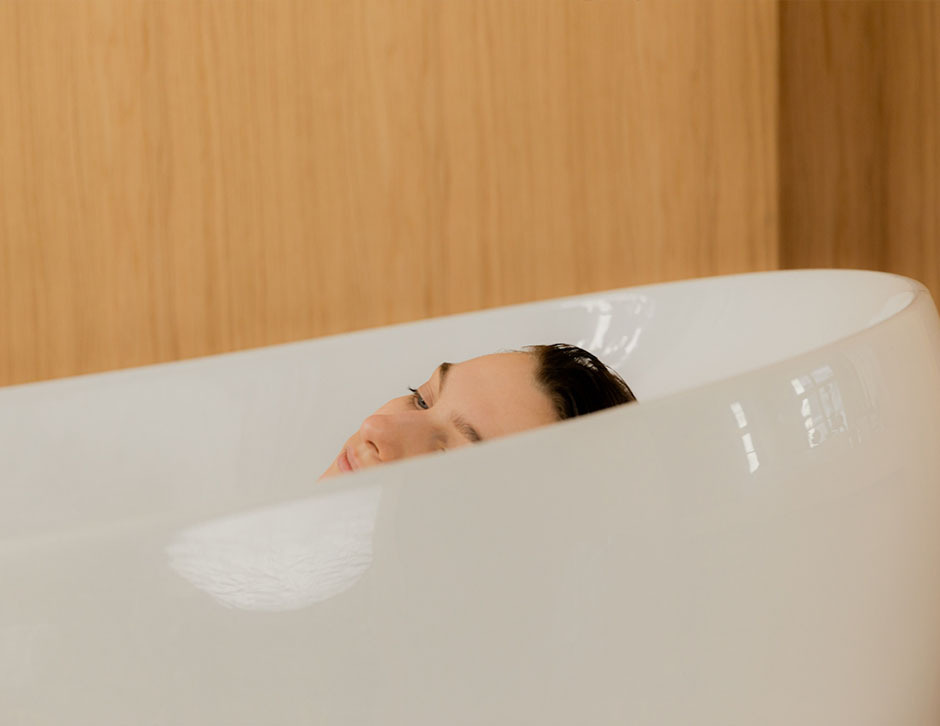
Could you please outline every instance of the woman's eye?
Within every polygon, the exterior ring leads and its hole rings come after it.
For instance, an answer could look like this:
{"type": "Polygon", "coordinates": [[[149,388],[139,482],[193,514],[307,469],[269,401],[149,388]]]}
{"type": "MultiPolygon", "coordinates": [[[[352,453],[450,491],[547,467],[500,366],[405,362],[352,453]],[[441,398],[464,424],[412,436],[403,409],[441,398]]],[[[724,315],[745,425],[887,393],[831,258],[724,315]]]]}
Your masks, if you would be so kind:
{"type": "Polygon", "coordinates": [[[409,387],[408,390],[412,392],[412,399],[415,407],[423,410],[427,410],[428,406],[421,395],[416,389],[409,387]]]}

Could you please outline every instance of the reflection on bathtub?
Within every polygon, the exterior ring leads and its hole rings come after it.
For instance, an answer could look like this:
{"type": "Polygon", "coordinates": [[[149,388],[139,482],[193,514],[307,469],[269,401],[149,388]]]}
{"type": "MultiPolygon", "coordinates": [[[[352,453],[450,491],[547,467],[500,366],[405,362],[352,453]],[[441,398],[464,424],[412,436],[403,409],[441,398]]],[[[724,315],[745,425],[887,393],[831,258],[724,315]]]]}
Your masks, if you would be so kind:
{"type": "MultiPolygon", "coordinates": [[[[754,473],[760,466],[759,460],[754,446],[752,434],[749,432],[742,433],[742,440],[749,467],[749,473],[754,473]]],[[[741,403],[736,401],[730,404],[730,408],[736,419],[739,429],[744,429],[749,425],[741,403]]]]}
{"type": "Polygon", "coordinates": [[[648,320],[654,316],[654,301],[648,296],[637,292],[600,298],[567,302],[561,305],[562,310],[581,309],[597,321],[590,339],[584,338],[579,339],[573,343],[604,359],[612,368],[617,369],[624,364],[638,344],[644,326],[638,324],[627,334],[621,334],[617,339],[609,339],[611,323],[615,314],[631,322],[642,318],[648,320]],[[611,358],[615,354],[619,354],[618,358],[611,358]]]}
{"type": "Polygon", "coordinates": [[[372,535],[381,494],[378,486],[337,492],[203,523],[179,532],[166,549],[171,567],[191,584],[209,594],[224,606],[249,610],[280,611],[298,609],[328,599],[349,589],[372,563],[372,535]]]}
{"type": "Polygon", "coordinates": [[[869,319],[868,325],[873,326],[889,318],[909,306],[915,298],[915,293],[909,290],[897,293],[889,297],[878,312],[869,319]]]}
{"type": "Polygon", "coordinates": [[[791,384],[796,394],[801,397],[800,406],[810,448],[816,448],[832,435],[848,431],[848,421],[845,413],[840,390],[830,366],[825,365],[807,374],[791,380],[791,384]]]}

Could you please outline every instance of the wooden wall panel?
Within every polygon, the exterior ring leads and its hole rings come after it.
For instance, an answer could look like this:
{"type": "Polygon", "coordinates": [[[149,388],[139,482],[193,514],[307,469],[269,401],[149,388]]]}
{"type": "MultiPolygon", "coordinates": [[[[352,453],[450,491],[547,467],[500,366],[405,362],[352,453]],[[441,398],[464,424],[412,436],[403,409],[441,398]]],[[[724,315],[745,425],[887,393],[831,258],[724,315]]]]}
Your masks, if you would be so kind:
{"type": "Polygon", "coordinates": [[[883,101],[884,133],[883,137],[884,159],[885,269],[920,279],[929,287],[935,302],[940,306],[940,2],[904,2],[883,9],[884,18],[886,83],[883,101]]]}
{"type": "Polygon", "coordinates": [[[781,264],[785,267],[848,267],[878,269],[883,265],[883,207],[878,201],[883,195],[881,108],[884,65],[884,50],[878,3],[862,2],[784,2],[781,6],[780,122],[781,264]]]}
{"type": "Polygon", "coordinates": [[[940,3],[898,1],[829,2],[816,0],[782,3],[780,19],[781,204],[780,254],[782,267],[854,267],[887,270],[920,279],[931,288],[935,300],[940,301],[940,3]]]}
{"type": "Polygon", "coordinates": [[[204,355],[435,315],[653,281],[776,267],[777,261],[777,8],[774,2],[503,0],[3,0],[0,14],[0,385],[204,355]]]}

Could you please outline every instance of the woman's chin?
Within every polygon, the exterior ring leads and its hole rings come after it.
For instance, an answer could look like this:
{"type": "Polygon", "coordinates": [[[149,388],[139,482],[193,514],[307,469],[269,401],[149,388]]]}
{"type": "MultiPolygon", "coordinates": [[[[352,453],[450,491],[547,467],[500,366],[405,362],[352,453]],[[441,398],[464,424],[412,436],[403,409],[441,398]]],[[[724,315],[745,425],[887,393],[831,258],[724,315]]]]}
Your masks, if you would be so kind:
{"type": "Polygon", "coordinates": [[[340,475],[343,473],[339,468],[337,463],[335,460],[331,465],[317,480],[320,481],[340,475]]]}

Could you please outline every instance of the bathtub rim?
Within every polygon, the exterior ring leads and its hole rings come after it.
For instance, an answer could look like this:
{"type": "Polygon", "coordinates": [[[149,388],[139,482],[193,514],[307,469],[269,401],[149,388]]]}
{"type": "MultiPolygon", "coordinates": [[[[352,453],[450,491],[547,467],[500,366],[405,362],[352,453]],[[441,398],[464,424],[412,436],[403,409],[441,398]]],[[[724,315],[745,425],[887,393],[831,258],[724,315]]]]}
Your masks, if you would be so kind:
{"type": "Polygon", "coordinates": [[[371,334],[381,330],[391,330],[478,315],[496,314],[503,311],[515,311],[554,304],[579,302],[633,291],[671,287],[693,283],[770,276],[789,276],[805,273],[818,274],[835,273],[842,276],[894,278],[907,284],[913,296],[901,308],[874,323],[832,339],[823,344],[788,357],[779,359],[698,385],[664,394],[650,400],[659,400],[684,393],[741,375],[745,375],[850,339],[857,335],[876,329],[910,310],[918,299],[925,295],[937,306],[928,288],[918,280],[900,274],[874,270],[833,268],[799,268],[713,275],[637,285],[530,301],[435,316],[307,338],[185,358],[85,373],[0,386],[0,401],[7,391],[20,391],[28,387],[64,385],[71,381],[87,381],[100,376],[131,375],[158,367],[191,365],[231,356],[258,355],[271,350],[285,350],[293,346],[303,346],[318,342],[332,342],[371,334]]]}

